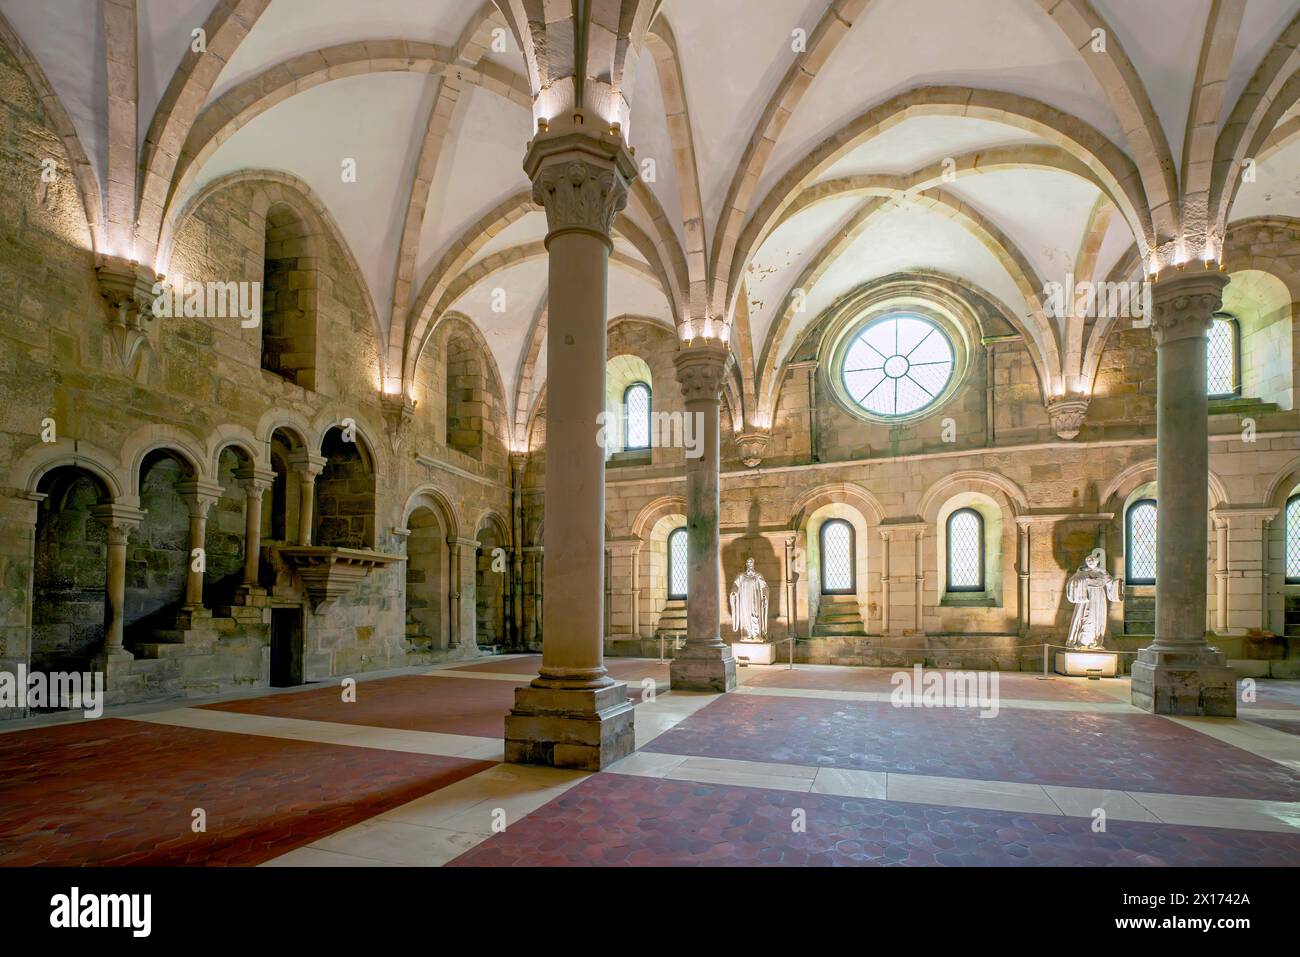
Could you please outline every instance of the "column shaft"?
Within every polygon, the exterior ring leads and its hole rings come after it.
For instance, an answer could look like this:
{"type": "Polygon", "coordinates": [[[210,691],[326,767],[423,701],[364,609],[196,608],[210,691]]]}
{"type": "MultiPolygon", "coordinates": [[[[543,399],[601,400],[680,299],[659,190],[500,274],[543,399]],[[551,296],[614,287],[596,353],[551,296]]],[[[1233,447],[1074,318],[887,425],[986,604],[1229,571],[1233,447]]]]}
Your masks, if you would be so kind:
{"type": "Polygon", "coordinates": [[[110,526],[108,531],[106,582],[107,623],[103,650],[105,655],[115,655],[124,653],[126,554],[129,533],[129,529],[122,526],[110,526]]]}
{"type": "Polygon", "coordinates": [[[246,489],[245,546],[243,584],[247,586],[256,586],[259,580],[260,558],[260,541],[263,489],[250,487],[246,489]]]}

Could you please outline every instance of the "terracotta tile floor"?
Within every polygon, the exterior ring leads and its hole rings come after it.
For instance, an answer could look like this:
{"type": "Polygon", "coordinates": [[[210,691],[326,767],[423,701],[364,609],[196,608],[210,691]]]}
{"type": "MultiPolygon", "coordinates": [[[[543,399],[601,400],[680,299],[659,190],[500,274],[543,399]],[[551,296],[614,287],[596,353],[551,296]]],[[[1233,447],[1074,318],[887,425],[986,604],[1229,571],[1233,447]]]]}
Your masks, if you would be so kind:
{"type": "Polygon", "coordinates": [[[1104,833],[1093,833],[1090,820],[1034,814],[964,809],[603,774],[590,777],[520,822],[452,861],[451,866],[553,866],[864,865],[1103,866],[1107,865],[1262,866],[1294,865],[1300,858],[1300,837],[1247,831],[1110,821],[1104,833]],[[793,813],[800,808],[806,813],[806,833],[794,833],[793,813]]]}
{"type": "MultiPolygon", "coordinates": [[[[890,678],[898,672],[911,670],[883,668],[790,669],[774,667],[750,667],[745,669],[745,684],[759,687],[888,693],[895,690],[890,678]]],[[[1086,684],[1062,679],[1043,680],[1032,674],[1017,672],[998,672],[1000,697],[1006,699],[1044,700],[1091,702],[1116,702],[1122,699],[1086,684]]],[[[924,674],[934,673],[935,669],[927,669],[924,674]]]]}
{"type": "Polygon", "coordinates": [[[0,865],[254,865],[391,809],[492,766],[488,762],[232,734],[106,718],[95,721],[0,734],[0,865]],[[194,808],[206,811],[206,833],[192,832],[194,808]]]}
{"type": "Polygon", "coordinates": [[[212,710],[417,731],[425,731],[499,738],[503,733],[505,716],[514,705],[514,689],[527,682],[489,681],[479,679],[431,677],[411,675],[357,682],[355,702],[344,702],[338,682],[316,690],[284,693],[203,706],[212,710]]]}
{"type": "Polygon", "coordinates": [[[644,750],[696,756],[1029,783],[1300,801],[1300,773],[1157,716],[1003,709],[993,718],[980,718],[977,710],[953,708],[893,708],[889,703],[730,694],[711,703],[653,741],[644,750]]]}

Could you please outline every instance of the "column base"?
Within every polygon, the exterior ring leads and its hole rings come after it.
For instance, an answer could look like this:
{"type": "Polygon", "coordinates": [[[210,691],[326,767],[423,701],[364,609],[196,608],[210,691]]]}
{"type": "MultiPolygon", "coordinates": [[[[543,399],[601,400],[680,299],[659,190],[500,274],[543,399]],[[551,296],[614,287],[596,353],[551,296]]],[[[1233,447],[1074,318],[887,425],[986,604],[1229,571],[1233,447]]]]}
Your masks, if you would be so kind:
{"type": "Polygon", "coordinates": [[[626,683],[615,683],[597,689],[566,689],[532,685],[515,690],[515,707],[505,719],[505,760],[510,763],[532,764],[597,772],[635,751],[634,707],[627,697],[626,683]]]}
{"type": "Polygon", "coordinates": [[[1236,675],[1225,663],[1225,656],[1211,646],[1187,651],[1145,648],[1139,652],[1131,670],[1131,704],[1154,714],[1193,716],[1199,715],[1232,717],[1236,715],[1236,675]]]}
{"type": "Polygon", "coordinates": [[[729,645],[723,643],[702,645],[688,642],[675,654],[670,665],[670,689],[676,691],[680,690],[722,693],[733,691],[736,686],[736,662],[729,645]]]}

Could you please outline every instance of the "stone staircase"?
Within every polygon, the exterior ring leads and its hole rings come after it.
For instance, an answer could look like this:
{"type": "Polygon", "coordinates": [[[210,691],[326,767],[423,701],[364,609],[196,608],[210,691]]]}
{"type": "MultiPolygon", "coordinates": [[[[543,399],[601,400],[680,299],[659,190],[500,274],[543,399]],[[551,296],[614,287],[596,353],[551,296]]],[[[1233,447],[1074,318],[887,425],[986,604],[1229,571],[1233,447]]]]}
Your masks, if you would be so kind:
{"type": "Polygon", "coordinates": [[[660,615],[656,632],[656,636],[663,636],[667,638],[685,638],[687,631],[687,604],[685,599],[672,599],[667,601],[660,615]]]}
{"type": "Polygon", "coordinates": [[[1124,636],[1133,636],[1150,638],[1154,637],[1155,607],[1155,597],[1126,595],[1124,599],[1124,613],[1123,632],[1124,636]]]}
{"type": "Polygon", "coordinates": [[[859,602],[855,595],[823,595],[820,600],[817,617],[813,630],[813,637],[844,637],[865,636],[866,632],[863,624],[859,602]]]}

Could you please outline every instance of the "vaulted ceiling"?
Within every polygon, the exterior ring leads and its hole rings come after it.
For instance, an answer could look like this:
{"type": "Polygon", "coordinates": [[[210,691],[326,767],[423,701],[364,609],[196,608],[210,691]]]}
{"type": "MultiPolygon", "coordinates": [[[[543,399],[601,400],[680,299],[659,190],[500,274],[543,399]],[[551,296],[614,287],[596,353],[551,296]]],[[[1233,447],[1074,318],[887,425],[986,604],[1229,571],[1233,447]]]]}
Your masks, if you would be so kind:
{"type": "MultiPolygon", "coordinates": [[[[625,132],[643,172],[617,228],[608,317],[645,316],[672,328],[709,319],[725,321],[738,359],[733,399],[751,424],[769,415],[781,369],[802,332],[838,297],[872,279],[915,269],[950,276],[997,302],[1030,342],[1048,389],[1084,388],[1070,343],[1082,334],[1042,305],[1045,282],[1118,277],[1214,252],[1230,223],[1254,217],[1300,217],[1300,17],[1294,0],[817,0],[593,0],[586,16],[622,24],[641,14],[649,30],[623,32],[641,52],[622,80],[625,132]]],[[[85,153],[102,218],[97,243],[108,253],[148,256],[166,273],[169,235],[189,204],[215,182],[244,170],[278,170],[303,180],[334,219],[357,262],[382,327],[389,380],[400,382],[441,315],[458,311],[479,324],[515,407],[530,407],[545,385],[534,342],[546,311],[545,221],[521,167],[526,144],[549,101],[531,32],[555,10],[537,0],[502,0],[501,7],[446,0],[135,0],[137,44],[132,210],[122,225],[122,137],[109,131],[122,84],[108,51],[121,48],[119,9],[132,0],[0,0],[0,12],[49,80],[85,153]],[[190,52],[197,27],[205,27],[208,56],[190,52]]]]}

